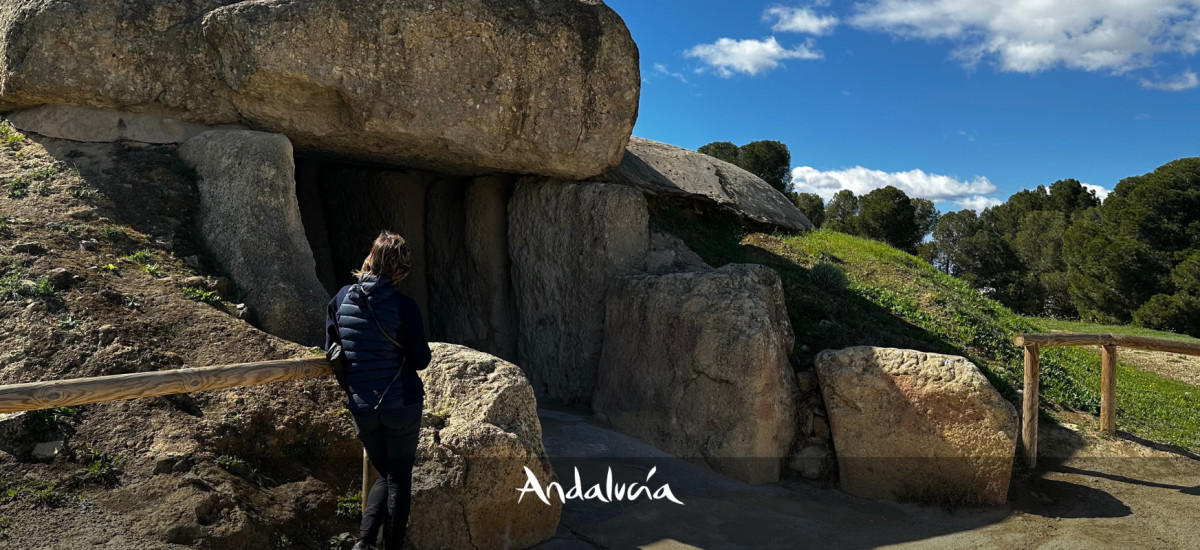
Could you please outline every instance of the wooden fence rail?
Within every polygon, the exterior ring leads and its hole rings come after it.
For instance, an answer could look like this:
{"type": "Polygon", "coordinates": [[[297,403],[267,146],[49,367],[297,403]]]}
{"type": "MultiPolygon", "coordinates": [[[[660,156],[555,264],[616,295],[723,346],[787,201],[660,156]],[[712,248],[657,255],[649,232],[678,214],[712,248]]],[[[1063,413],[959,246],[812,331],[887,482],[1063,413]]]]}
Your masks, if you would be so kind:
{"type": "Polygon", "coordinates": [[[1016,334],[1013,343],[1024,348],[1024,390],[1022,408],[1022,428],[1021,433],[1023,449],[1029,468],[1036,468],[1039,395],[1040,349],[1044,347],[1067,346],[1099,346],[1101,350],[1101,428],[1110,435],[1116,434],[1116,368],[1118,347],[1200,356],[1200,345],[1196,344],[1161,339],[1115,334],[1090,334],[1053,333],[1049,334],[1016,334]]]}
{"type": "MultiPolygon", "coordinates": [[[[0,413],[6,413],[99,403],[104,402],[239,387],[330,376],[332,372],[329,362],[321,355],[318,357],[137,373],[73,379],[34,382],[0,386],[0,413]]],[[[365,512],[367,494],[377,473],[370,464],[364,449],[363,470],[362,505],[365,512]]]]}

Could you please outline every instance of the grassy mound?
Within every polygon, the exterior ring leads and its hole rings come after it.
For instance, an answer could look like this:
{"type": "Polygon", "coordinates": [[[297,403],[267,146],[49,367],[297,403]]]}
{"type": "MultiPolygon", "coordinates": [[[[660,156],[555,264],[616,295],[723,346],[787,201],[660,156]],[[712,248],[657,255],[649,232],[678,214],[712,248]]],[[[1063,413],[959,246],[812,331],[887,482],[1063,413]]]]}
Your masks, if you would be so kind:
{"type": "MultiPolygon", "coordinates": [[[[713,266],[736,262],[761,263],[780,273],[797,342],[793,355],[800,369],[811,368],[813,357],[822,350],[867,345],[904,348],[965,356],[977,364],[1004,396],[1015,403],[1023,375],[1023,353],[1011,342],[1015,333],[1061,330],[1056,322],[1021,317],[961,281],[942,272],[918,258],[882,243],[824,230],[793,236],[742,233],[734,220],[722,218],[700,222],[681,214],[657,213],[653,223],[678,236],[713,266]],[[829,265],[839,267],[847,279],[844,288],[830,282],[829,265]]],[[[1118,427],[1139,437],[1200,451],[1200,388],[1141,370],[1123,361],[1118,364],[1118,427]]],[[[1096,353],[1080,348],[1049,348],[1042,352],[1042,404],[1050,410],[1082,411],[1099,415],[1100,361],[1096,353]]],[[[1112,328],[1076,327],[1071,330],[1094,332],[1119,332],[1112,328]]]]}

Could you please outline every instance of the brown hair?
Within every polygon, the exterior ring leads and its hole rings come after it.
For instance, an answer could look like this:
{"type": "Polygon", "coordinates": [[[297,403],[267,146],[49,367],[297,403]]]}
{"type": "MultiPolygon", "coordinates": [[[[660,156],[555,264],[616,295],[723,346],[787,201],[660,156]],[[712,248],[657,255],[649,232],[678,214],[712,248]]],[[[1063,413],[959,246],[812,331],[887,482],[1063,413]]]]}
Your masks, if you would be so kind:
{"type": "Polygon", "coordinates": [[[387,230],[382,230],[374,242],[371,250],[364,261],[361,268],[352,274],[357,277],[361,277],[365,275],[388,275],[396,285],[410,274],[411,250],[404,238],[397,234],[387,230]]]}

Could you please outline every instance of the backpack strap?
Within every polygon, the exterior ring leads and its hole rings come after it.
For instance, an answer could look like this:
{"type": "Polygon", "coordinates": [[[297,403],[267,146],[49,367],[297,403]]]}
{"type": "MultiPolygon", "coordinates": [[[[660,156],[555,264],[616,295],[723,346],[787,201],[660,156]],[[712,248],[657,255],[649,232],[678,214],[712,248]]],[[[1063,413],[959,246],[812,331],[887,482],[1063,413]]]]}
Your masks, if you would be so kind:
{"type": "MultiPolygon", "coordinates": [[[[363,298],[372,317],[380,331],[391,343],[404,350],[406,348],[390,336],[380,322],[365,290],[361,286],[361,284],[356,284],[355,286],[363,298]]],[[[408,355],[404,352],[401,356],[401,362],[400,366],[392,380],[380,395],[380,399],[372,410],[377,410],[381,404],[388,391],[399,377],[402,371],[408,355]]]]}

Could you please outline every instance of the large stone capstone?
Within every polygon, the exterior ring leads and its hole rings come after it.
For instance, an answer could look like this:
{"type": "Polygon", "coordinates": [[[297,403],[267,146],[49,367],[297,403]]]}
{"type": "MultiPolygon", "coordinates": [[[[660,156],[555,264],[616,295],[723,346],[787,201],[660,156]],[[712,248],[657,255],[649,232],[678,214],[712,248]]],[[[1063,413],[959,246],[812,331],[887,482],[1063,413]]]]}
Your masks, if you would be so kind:
{"type": "Polygon", "coordinates": [[[427,394],[417,464],[413,473],[413,498],[407,545],[415,549],[477,548],[484,549],[526,548],[553,537],[561,515],[562,502],[552,498],[549,505],[531,496],[519,500],[519,490],[527,485],[527,467],[544,487],[557,480],[542,443],[541,425],[537,416],[534,392],[520,369],[513,364],[463,346],[432,343],[433,358],[429,368],[421,373],[427,394]]]}
{"type": "Polygon", "coordinates": [[[250,307],[258,326],[269,333],[297,342],[313,345],[323,342],[324,317],[329,297],[317,277],[313,253],[306,238],[295,190],[294,167],[291,144],[283,135],[243,130],[215,130],[202,133],[181,144],[178,155],[194,168],[201,201],[198,210],[199,227],[209,249],[237,284],[247,292],[245,301],[250,307]]]}
{"type": "Polygon", "coordinates": [[[950,504],[1002,505],[1006,502],[1016,444],[1018,422],[1015,407],[1003,398],[974,364],[961,357],[890,348],[856,347],[842,350],[824,350],[814,360],[828,414],[843,490],[858,496],[950,504]]]}
{"type": "Polygon", "coordinates": [[[619,166],[599,178],[603,181],[637,187],[652,197],[680,198],[718,205],[735,213],[756,225],[799,231],[810,229],[814,226],[797,207],[782,193],[760,178],[734,165],[707,155],[671,145],[635,137],[630,140],[628,148],[619,166]]]}
{"type": "Polygon", "coordinates": [[[383,0],[192,1],[138,0],[123,2],[51,0],[36,2],[0,0],[0,111],[6,112],[49,104],[83,106],[109,110],[172,114],[184,122],[210,125],[230,123],[286,134],[297,148],[465,174],[513,172],[577,179],[598,175],[619,163],[636,119],[640,90],[639,52],[621,18],[599,0],[434,0],[422,2],[383,0]]]}
{"type": "Polygon", "coordinates": [[[620,431],[639,438],[673,454],[705,464],[716,471],[750,483],[776,482],[796,431],[795,380],[788,358],[794,342],[778,274],[764,266],[732,264],[713,271],[621,277],[612,285],[607,306],[603,351],[592,406],[597,415],[620,431]]]}

